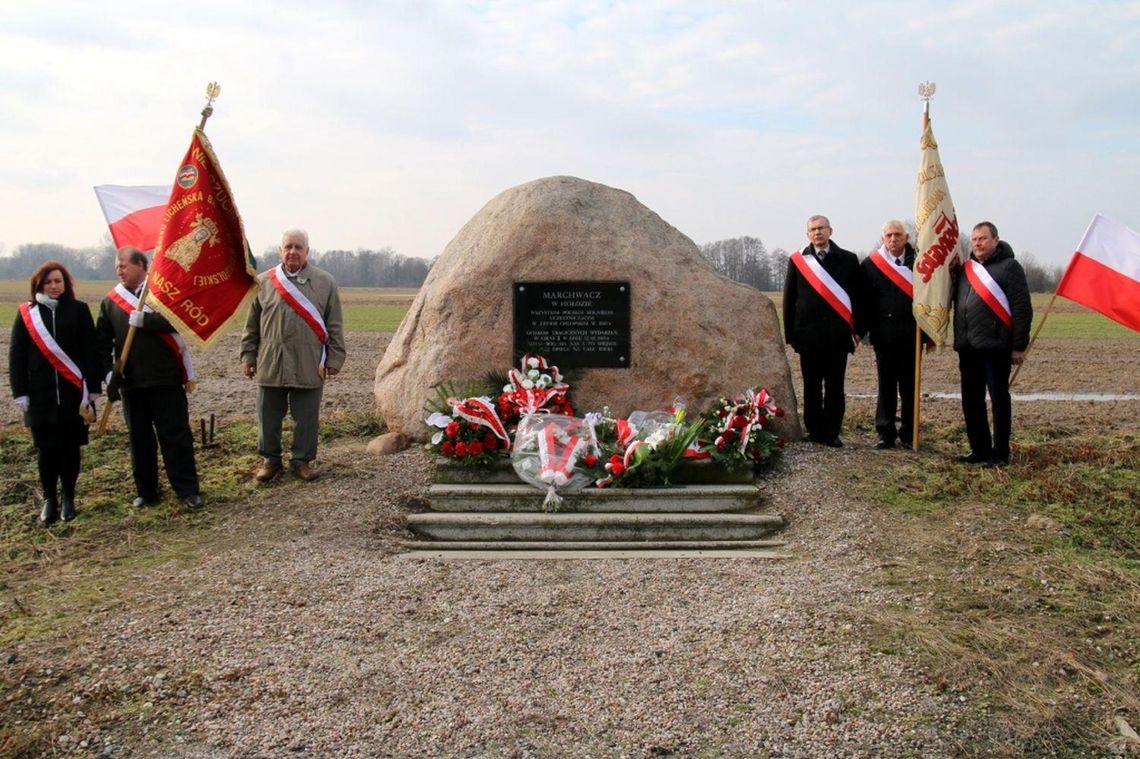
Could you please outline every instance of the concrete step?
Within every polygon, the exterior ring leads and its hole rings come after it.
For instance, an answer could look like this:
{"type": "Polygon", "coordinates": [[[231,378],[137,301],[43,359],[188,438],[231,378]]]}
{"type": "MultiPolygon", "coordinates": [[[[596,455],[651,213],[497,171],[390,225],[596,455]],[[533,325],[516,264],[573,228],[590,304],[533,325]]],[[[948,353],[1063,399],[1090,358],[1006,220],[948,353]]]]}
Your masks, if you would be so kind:
{"type": "Polygon", "coordinates": [[[678,513],[501,513],[464,512],[456,513],[427,512],[408,515],[408,526],[411,531],[428,539],[446,541],[586,541],[590,542],[633,541],[758,540],[769,536],[785,525],[782,516],[771,514],[678,513]]]}
{"type": "Polygon", "coordinates": [[[612,541],[606,542],[592,541],[448,541],[444,543],[409,540],[402,541],[402,547],[412,550],[499,551],[610,551],[652,550],[771,549],[785,546],[787,542],[777,539],[762,539],[758,540],[686,540],[664,541],[612,541]]]}
{"type": "Polygon", "coordinates": [[[397,554],[396,558],[403,560],[483,560],[539,560],[640,559],[757,559],[764,560],[787,559],[790,555],[771,549],[654,549],[608,550],[455,550],[434,547],[427,549],[416,549],[397,554]]]}
{"type": "MultiPolygon", "coordinates": [[[[520,481],[507,457],[490,465],[470,466],[455,463],[454,459],[436,458],[435,481],[439,483],[450,484],[518,484],[520,481]]],[[[755,478],[754,469],[749,466],[727,469],[708,460],[683,460],[675,472],[675,479],[678,484],[740,484],[753,482],[755,478]]]]}
{"type": "MultiPolygon", "coordinates": [[[[756,508],[762,499],[759,489],[753,484],[720,484],[716,485],[691,485],[662,488],[591,488],[561,494],[564,500],[559,512],[593,513],[614,512],[678,513],[683,512],[737,512],[756,508]]],[[[541,512],[546,492],[516,480],[514,484],[432,484],[429,495],[432,510],[444,512],[541,512]]]]}

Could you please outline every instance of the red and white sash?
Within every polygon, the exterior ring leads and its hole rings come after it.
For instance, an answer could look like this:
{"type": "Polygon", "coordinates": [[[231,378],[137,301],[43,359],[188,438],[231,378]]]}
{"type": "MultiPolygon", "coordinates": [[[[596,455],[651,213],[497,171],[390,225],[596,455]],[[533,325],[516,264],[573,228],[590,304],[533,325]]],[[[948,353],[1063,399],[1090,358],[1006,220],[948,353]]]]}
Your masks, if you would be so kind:
{"type": "Polygon", "coordinates": [[[319,311],[288,277],[282,263],[267,272],[267,276],[280,296],[310,327],[318,338],[322,345],[322,353],[319,367],[323,370],[327,362],[327,344],[329,337],[326,325],[319,311]]]}
{"type": "Polygon", "coordinates": [[[913,272],[905,266],[898,266],[894,264],[893,257],[889,257],[884,247],[882,246],[871,254],[872,262],[884,275],[887,279],[893,283],[909,298],[913,299],[913,272]]]}
{"type": "Polygon", "coordinates": [[[32,339],[44,356],[61,376],[81,392],[80,408],[86,407],[89,402],[89,394],[81,371],[75,363],[64,351],[47,328],[37,307],[27,301],[19,304],[19,311],[24,324],[32,339]]]}
{"type": "MultiPolygon", "coordinates": [[[[183,337],[177,333],[157,332],[158,337],[168,346],[178,359],[181,366],[183,383],[195,382],[195,373],[189,348],[183,337]]],[[[107,295],[120,309],[129,314],[134,311],[138,310],[138,297],[126,287],[120,283],[107,295]]],[[[153,309],[144,305],[143,311],[147,313],[153,313],[153,309]]]]}
{"type": "Polygon", "coordinates": [[[851,301],[849,296],[838,283],[822,266],[814,255],[802,251],[798,254],[793,254],[791,259],[801,274],[811,286],[838,314],[850,327],[853,333],[855,328],[853,318],[851,301]]]}
{"type": "Polygon", "coordinates": [[[966,276],[972,288],[1009,330],[1013,329],[1012,311],[1006,294],[982,264],[971,258],[966,265],[966,276]]]}

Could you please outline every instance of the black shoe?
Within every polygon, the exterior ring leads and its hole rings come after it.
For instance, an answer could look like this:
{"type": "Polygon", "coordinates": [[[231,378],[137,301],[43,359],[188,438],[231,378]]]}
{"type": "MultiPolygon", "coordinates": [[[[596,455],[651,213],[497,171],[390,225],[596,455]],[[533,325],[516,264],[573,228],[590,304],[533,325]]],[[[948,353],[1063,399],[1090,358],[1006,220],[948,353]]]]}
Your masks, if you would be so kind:
{"type": "Polygon", "coordinates": [[[53,524],[58,518],[58,505],[55,497],[50,497],[45,499],[39,519],[45,526],[53,524]]]}
{"type": "Polygon", "coordinates": [[[973,452],[968,454],[958,455],[955,460],[960,463],[973,464],[980,464],[984,463],[990,459],[990,455],[973,452]]]}
{"type": "Polygon", "coordinates": [[[895,447],[895,441],[880,438],[875,444],[873,448],[881,450],[887,449],[891,449],[895,447]]]}
{"type": "Polygon", "coordinates": [[[982,463],[982,468],[998,468],[1006,466],[1009,462],[1005,459],[997,456],[992,456],[982,463]]]}
{"type": "Polygon", "coordinates": [[[148,497],[140,495],[135,498],[132,502],[132,504],[136,509],[141,509],[158,504],[160,501],[159,497],[153,496],[148,497]]]}
{"type": "Polygon", "coordinates": [[[196,494],[183,499],[183,506],[189,511],[198,511],[205,508],[205,504],[203,499],[200,494],[196,494]]]}
{"type": "Polygon", "coordinates": [[[842,448],[844,444],[839,437],[832,437],[823,441],[824,445],[835,448],[842,448]]]}
{"type": "Polygon", "coordinates": [[[71,522],[76,516],[76,510],[74,500],[74,498],[64,495],[61,499],[61,513],[60,517],[63,522],[71,522]]]}

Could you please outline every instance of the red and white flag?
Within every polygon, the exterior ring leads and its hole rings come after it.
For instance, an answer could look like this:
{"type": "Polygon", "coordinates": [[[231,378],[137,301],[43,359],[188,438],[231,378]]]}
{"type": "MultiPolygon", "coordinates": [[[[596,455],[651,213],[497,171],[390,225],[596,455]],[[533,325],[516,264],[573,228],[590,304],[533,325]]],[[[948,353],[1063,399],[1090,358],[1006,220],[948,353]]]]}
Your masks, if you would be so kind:
{"type": "Polygon", "coordinates": [[[1140,233],[1097,213],[1090,224],[1057,287],[1056,293],[1088,307],[1127,327],[1140,332],[1140,233]]]}
{"type": "Polygon", "coordinates": [[[150,253],[155,247],[171,191],[170,186],[140,186],[98,185],[94,190],[108,224],[115,247],[133,246],[144,252],[150,253]]]}

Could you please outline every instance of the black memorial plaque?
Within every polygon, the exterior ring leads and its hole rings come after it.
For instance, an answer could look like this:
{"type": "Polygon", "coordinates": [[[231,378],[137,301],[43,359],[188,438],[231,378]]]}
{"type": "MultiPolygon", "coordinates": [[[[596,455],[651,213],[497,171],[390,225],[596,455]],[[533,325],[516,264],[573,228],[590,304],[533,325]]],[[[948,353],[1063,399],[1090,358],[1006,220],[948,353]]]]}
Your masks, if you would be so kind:
{"type": "Polygon", "coordinates": [[[630,364],[630,282],[514,282],[514,341],[515,363],[526,353],[541,355],[564,371],[579,368],[628,368],[630,364]]]}

